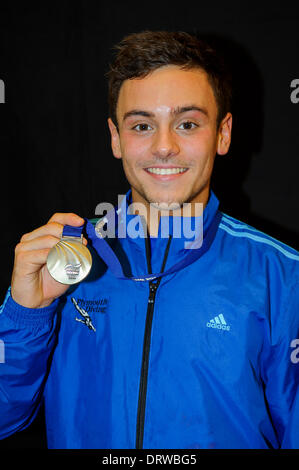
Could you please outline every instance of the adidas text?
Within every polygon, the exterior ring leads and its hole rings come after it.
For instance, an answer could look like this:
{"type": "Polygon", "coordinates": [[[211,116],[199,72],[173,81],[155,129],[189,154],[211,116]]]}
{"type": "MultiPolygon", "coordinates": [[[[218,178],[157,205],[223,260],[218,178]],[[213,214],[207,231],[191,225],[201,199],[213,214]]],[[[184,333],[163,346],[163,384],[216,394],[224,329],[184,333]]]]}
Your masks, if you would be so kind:
{"type": "Polygon", "coordinates": [[[228,325],[227,324],[224,318],[223,314],[219,314],[221,315],[217,316],[213,319],[212,319],[208,322],[207,322],[206,326],[210,328],[220,329],[223,330],[230,331],[230,326],[228,325]]]}

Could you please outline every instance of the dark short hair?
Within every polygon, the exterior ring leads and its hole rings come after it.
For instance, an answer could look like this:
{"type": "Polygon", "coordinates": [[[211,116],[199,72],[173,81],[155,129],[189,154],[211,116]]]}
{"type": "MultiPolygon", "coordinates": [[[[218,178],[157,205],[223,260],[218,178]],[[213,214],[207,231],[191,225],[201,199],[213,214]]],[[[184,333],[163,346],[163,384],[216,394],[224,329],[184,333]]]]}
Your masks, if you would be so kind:
{"type": "Polygon", "coordinates": [[[114,47],[116,54],[107,74],[108,80],[108,95],[109,113],[113,122],[117,125],[116,111],[120,88],[123,82],[128,79],[143,78],[153,71],[165,65],[177,65],[184,69],[200,68],[206,72],[215,97],[218,109],[217,122],[217,128],[226,114],[231,110],[232,89],[231,84],[231,75],[221,55],[203,39],[185,32],[179,31],[174,32],[166,31],[146,31],[134,33],[124,37],[122,41],[114,47]]]}

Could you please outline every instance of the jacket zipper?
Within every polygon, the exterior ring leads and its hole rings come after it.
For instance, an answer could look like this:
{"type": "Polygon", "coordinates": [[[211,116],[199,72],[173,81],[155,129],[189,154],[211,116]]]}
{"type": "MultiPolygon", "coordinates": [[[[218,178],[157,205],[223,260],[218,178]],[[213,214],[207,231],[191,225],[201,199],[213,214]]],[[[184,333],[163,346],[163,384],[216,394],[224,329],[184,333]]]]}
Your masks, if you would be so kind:
{"type": "MultiPolygon", "coordinates": [[[[143,449],[143,444],[145,414],[146,404],[147,384],[148,374],[149,356],[151,340],[151,333],[153,316],[155,303],[156,293],[162,278],[158,278],[157,280],[149,282],[149,293],[146,318],[143,347],[142,363],[140,379],[139,392],[137,416],[136,435],[136,449],[143,449]]],[[[150,251],[148,238],[146,238],[146,250],[148,270],[151,275],[150,251]]],[[[163,273],[166,262],[170,245],[171,238],[170,236],[165,251],[161,271],[163,273]]]]}

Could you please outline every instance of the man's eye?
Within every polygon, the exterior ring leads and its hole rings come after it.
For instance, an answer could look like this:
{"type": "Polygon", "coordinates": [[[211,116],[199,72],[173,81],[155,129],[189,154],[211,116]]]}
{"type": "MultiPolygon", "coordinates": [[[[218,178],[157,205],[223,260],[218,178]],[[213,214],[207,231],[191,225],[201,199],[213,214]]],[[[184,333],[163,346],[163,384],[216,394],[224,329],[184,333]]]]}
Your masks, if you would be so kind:
{"type": "Polygon", "coordinates": [[[186,121],[182,123],[177,127],[180,129],[186,130],[190,130],[194,129],[199,126],[193,122],[189,121],[186,121]]]}
{"type": "Polygon", "coordinates": [[[140,132],[141,131],[146,131],[151,130],[151,127],[148,125],[150,124],[142,123],[140,124],[139,124],[133,127],[134,130],[136,130],[140,132]]]}

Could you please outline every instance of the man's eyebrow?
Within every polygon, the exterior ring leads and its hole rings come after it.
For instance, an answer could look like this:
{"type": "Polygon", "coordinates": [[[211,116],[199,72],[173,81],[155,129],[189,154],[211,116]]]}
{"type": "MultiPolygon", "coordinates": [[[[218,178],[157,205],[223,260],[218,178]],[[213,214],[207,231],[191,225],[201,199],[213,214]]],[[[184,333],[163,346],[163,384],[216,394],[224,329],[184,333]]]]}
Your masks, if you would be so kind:
{"type": "MultiPolygon", "coordinates": [[[[178,114],[182,114],[189,111],[197,111],[207,116],[208,116],[208,112],[205,108],[197,106],[198,105],[189,105],[185,106],[181,106],[174,108],[171,112],[171,114],[178,115],[178,114]]],[[[124,120],[131,116],[136,116],[151,117],[151,118],[155,116],[156,115],[152,112],[139,109],[134,109],[129,111],[124,114],[123,119],[124,120]]]]}
{"type": "Polygon", "coordinates": [[[129,111],[124,114],[123,119],[124,120],[131,116],[137,116],[150,117],[154,117],[154,113],[142,110],[134,109],[129,111]]]}
{"type": "Polygon", "coordinates": [[[197,111],[207,116],[208,116],[208,112],[206,108],[200,107],[196,105],[187,105],[189,106],[177,107],[173,110],[173,114],[177,115],[178,114],[182,114],[189,111],[197,111]]]}

